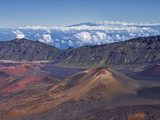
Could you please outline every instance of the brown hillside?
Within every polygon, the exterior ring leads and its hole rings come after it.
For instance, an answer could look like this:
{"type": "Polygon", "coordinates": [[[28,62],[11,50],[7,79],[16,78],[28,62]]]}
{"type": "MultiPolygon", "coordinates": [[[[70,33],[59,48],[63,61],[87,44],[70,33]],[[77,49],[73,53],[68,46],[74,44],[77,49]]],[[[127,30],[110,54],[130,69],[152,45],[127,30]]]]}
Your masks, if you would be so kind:
{"type": "Polygon", "coordinates": [[[148,69],[141,72],[136,73],[136,75],[132,77],[135,79],[151,80],[160,80],[160,64],[157,64],[148,69]]]}
{"type": "MultiPolygon", "coordinates": [[[[95,69],[91,69],[75,74],[61,82],[56,85],[53,85],[53,87],[46,91],[35,94],[30,96],[17,98],[8,100],[0,104],[0,110],[3,112],[0,112],[0,118],[7,119],[17,118],[21,118],[46,111],[51,109],[52,108],[56,107],[61,104],[66,103],[71,101],[76,102],[84,101],[84,103],[93,102],[94,100],[98,100],[99,102],[104,100],[107,101],[113,99],[118,96],[130,94],[136,94],[136,90],[139,86],[140,85],[130,78],[120,73],[109,68],[97,68],[95,69]],[[6,107],[4,106],[9,105],[6,107]]],[[[21,82],[25,83],[27,81],[25,80],[21,82]]]]}
{"type": "Polygon", "coordinates": [[[135,90],[139,85],[134,81],[128,77],[120,73],[109,68],[99,68],[95,69],[89,69],[89,70],[78,73],[70,77],[58,85],[51,89],[51,91],[56,92],[63,92],[63,94],[67,95],[72,99],[102,99],[100,98],[108,99],[114,96],[124,94],[128,94],[132,93],[132,94],[136,93],[135,90]]]}

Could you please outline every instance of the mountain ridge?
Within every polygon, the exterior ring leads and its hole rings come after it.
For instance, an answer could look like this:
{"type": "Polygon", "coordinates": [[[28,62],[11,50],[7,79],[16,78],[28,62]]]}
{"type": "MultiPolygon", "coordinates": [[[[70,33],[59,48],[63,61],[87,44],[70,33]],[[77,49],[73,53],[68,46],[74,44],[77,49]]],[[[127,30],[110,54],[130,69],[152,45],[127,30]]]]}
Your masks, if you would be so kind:
{"type": "Polygon", "coordinates": [[[15,39],[11,41],[0,42],[0,59],[2,60],[27,61],[52,61],[58,64],[59,65],[76,67],[97,67],[110,66],[131,65],[142,65],[150,63],[157,64],[160,60],[160,36],[153,36],[149,37],[141,37],[128,40],[120,42],[118,42],[110,44],[100,45],[88,46],[84,46],[77,48],[69,48],[65,50],[61,50],[53,46],[37,41],[34,42],[30,40],[24,39],[15,39]]]}
{"type": "Polygon", "coordinates": [[[21,61],[26,60],[24,61],[43,60],[54,60],[56,56],[55,57],[55,52],[58,51],[59,51],[59,49],[54,47],[50,45],[45,45],[47,44],[37,41],[33,41],[25,39],[13,39],[15,40],[7,41],[1,41],[0,44],[0,59],[3,60],[8,60],[21,61]],[[42,53],[39,55],[37,54],[42,53]],[[9,47],[11,48],[8,48],[9,47]],[[6,53],[8,54],[5,54],[6,53]]]}
{"type": "Polygon", "coordinates": [[[84,46],[76,49],[72,51],[73,50],[69,51],[69,50],[65,53],[69,55],[68,56],[67,59],[62,60],[62,63],[66,65],[69,64],[77,65],[77,62],[80,66],[84,66],[86,65],[96,67],[100,67],[106,65],[106,66],[115,65],[135,64],[136,63],[142,64],[151,62],[155,62],[160,61],[160,56],[158,52],[160,49],[160,36],[155,36],[157,37],[144,37],[136,38],[129,40],[121,42],[113,43],[104,45],[88,46],[84,46]]]}

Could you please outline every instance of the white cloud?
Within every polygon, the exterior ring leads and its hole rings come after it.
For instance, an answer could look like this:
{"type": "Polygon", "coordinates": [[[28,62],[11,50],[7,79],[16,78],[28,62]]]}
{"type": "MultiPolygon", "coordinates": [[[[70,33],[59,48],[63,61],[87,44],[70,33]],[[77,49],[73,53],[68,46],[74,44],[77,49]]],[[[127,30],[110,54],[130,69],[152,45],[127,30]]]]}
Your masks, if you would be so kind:
{"type": "Polygon", "coordinates": [[[89,32],[81,32],[74,35],[74,36],[80,40],[84,43],[91,43],[91,36],[89,32]]]}
{"type": "Polygon", "coordinates": [[[160,23],[141,23],[131,22],[117,21],[95,21],[97,22],[93,22],[91,23],[102,25],[125,25],[123,26],[127,25],[125,26],[131,25],[136,26],[134,25],[139,26],[151,26],[160,25],[160,23]]]}
{"type": "Polygon", "coordinates": [[[120,40],[121,40],[121,38],[119,34],[116,34],[115,37],[115,39],[120,40]]]}
{"type": "Polygon", "coordinates": [[[11,32],[13,33],[17,36],[15,37],[21,39],[24,38],[25,38],[25,36],[21,31],[17,30],[11,32]]]}
{"type": "Polygon", "coordinates": [[[67,42],[63,40],[62,41],[61,39],[61,43],[64,44],[67,42]]]}
{"type": "Polygon", "coordinates": [[[137,35],[133,33],[129,33],[129,36],[133,37],[137,35]]]}
{"type": "Polygon", "coordinates": [[[47,32],[50,33],[51,33],[50,29],[46,29],[47,32]]]}
{"type": "Polygon", "coordinates": [[[68,42],[68,45],[72,46],[73,44],[73,43],[70,39],[68,42]]]}
{"type": "Polygon", "coordinates": [[[24,29],[39,30],[44,30],[48,32],[49,33],[51,33],[51,30],[59,30],[65,32],[69,32],[73,30],[78,30],[76,31],[85,30],[129,30],[127,31],[134,29],[136,29],[138,26],[141,27],[151,26],[160,25],[160,23],[139,23],[131,22],[115,21],[98,21],[94,22],[90,22],[90,24],[94,24],[95,26],[92,25],[91,27],[89,24],[87,26],[84,22],[84,26],[83,24],[78,26],[79,25],[75,26],[63,27],[59,27],[53,26],[53,27],[37,26],[33,26],[19,27],[19,29],[24,29]]]}
{"type": "Polygon", "coordinates": [[[92,37],[93,41],[97,42],[101,39],[98,39],[97,35],[93,35],[92,37]]]}
{"type": "Polygon", "coordinates": [[[70,38],[68,37],[63,37],[64,40],[65,38],[65,40],[70,38]]]}
{"type": "Polygon", "coordinates": [[[59,39],[55,39],[55,41],[61,41],[59,39]]]}
{"type": "MultiPolygon", "coordinates": [[[[97,32],[93,32],[89,33],[90,32],[84,32],[78,33],[75,35],[76,39],[77,37],[79,41],[75,42],[80,45],[81,45],[89,43],[92,44],[100,45],[101,44],[114,42],[113,38],[111,36],[107,35],[106,34],[106,33],[98,31],[97,32]]],[[[115,36],[114,37],[115,39],[115,36]]]]}
{"type": "Polygon", "coordinates": [[[17,30],[26,30],[25,33],[28,36],[26,37],[34,40],[35,39],[40,39],[40,41],[53,45],[53,44],[56,45],[56,43],[60,44],[65,44],[65,47],[73,46],[74,47],[78,47],[84,45],[88,45],[103,44],[110,43],[118,41],[121,41],[136,37],[142,37],[147,36],[160,35],[160,30],[158,27],[154,27],[155,25],[159,25],[160,27],[160,23],[133,23],[117,21],[99,21],[97,22],[83,23],[79,25],[77,25],[66,27],[54,27],[56,26],[51,27],[37,26],[32,26],[22,27],[17,30]],[[54,31],[54,40],[52,40],[51,35],[54,31]],[[32,37],[27,37],[30,35],[32,37]]]}
{"type": "Polygon", "coordinates": [[[97,35],[99,39],[103,40],[106,39],[106,34],[103,32],[98,32],[100,31],[96,32],[96,36],[97,35]]]}
{"type": "Polygon", "coordinates": [[[40,39],[38,40],[42,42],[49,43],[54,42],[52,39],[50,34],[43,34],[42,38],[43,37],[44,38],[40,39]]]}
{"type": "Polygon", "coordinates": [[[41,36],[38,32],[35,36],[36,37],[40,37],[41,36]]]}

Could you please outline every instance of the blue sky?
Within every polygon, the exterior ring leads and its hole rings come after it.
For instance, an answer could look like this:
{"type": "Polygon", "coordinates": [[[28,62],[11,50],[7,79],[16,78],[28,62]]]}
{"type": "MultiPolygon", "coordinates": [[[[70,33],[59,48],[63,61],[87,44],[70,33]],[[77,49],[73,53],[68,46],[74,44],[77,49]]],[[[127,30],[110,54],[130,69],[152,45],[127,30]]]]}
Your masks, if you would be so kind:
{"type": "Polygon", "coordinates": [[[0,0],[0,27],[15,27],[31,25],[50,26],[63,26],[75,24],[83,22],[85,22],[103,20],[107,20],[133,22],[159,22],[160,20],[160,0],[0,0]]]}

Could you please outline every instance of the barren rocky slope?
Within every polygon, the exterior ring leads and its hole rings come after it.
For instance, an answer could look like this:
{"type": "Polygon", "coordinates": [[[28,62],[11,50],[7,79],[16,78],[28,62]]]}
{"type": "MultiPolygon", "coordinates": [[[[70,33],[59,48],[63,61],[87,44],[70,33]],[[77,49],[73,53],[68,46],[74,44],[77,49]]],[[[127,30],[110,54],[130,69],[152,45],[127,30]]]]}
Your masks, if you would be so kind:
{"type": "Polygon", "coordinates": [[[52,61],[57,63],[61,65],[69,66],[94,67],[107,66],[130,65],[130,67],[133,67],[137,65],[142,65],[150,63],[154,64],[160,61],[160,36],[155,36],[153,37],[145,37],[132,39],[127,41],[119,42],[111,44],[103,45],[89,46],[85,46],[77,48],[70,48],[66,50],[60,50],[52,46],[36,41],[37,42],[24,39],[17,39],[10,41],[4,42],[0,42],[0,59],[3,60],[30,61],[52,61]]]}

